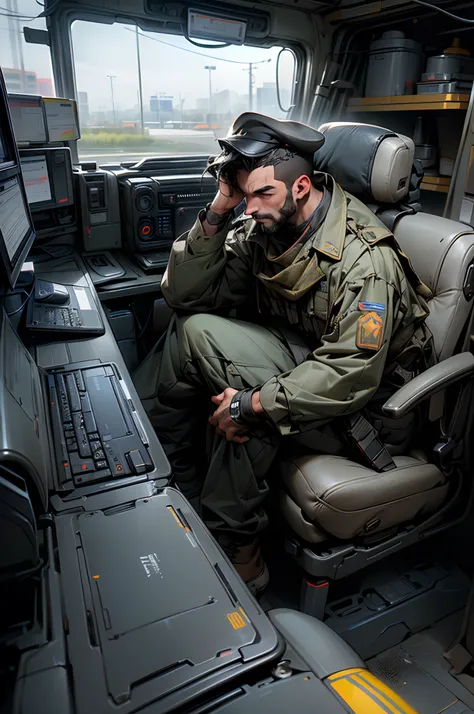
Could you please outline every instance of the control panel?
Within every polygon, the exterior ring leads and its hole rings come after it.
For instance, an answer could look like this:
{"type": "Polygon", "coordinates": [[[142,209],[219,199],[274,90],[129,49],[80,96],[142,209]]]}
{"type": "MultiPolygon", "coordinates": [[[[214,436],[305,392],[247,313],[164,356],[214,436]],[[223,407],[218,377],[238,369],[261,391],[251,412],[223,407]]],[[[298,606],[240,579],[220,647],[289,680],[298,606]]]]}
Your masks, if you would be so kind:
{"type": "Polygon", "coordinates": [[[81,223],[83,244],[85,252],[116,249],[120,248],[122,243],[121,234],[119,198],[117,180],[114,174],[105,170],[100,170],[95,166],[82,165],[80,169],[75,169],[74,176],[80,199],[81,223]]]}
{"type": "Polygon", "coordinates": [[[199,210],[212,200],[216,192],[216,183],[213,177],[194,174],[151,177],[133,177],[118,179],[122,210],[123,233],[127,246],[132,253],[144,253],[169,248],[172,242],[180,235],[191,228],[195,221],[199,210]]]}

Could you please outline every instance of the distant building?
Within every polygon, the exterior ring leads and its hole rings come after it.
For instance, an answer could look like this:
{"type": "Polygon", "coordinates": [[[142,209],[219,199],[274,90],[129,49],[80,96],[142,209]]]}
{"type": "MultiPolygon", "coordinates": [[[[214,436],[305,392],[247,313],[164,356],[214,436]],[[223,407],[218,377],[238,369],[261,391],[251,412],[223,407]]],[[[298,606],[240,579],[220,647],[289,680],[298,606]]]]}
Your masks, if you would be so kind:
{"type": "Polygon", "coordinates": [[[12,68],[3,67],[3,72],[8,92],[13,93],[37,94],[48,97],[55,96],[54,87],[52,78],[38,78],[35,72],[12,68]]]}
{"type": "Polygon", "coordinates": [[[37,76],[35,72],[27,71],[23,71],[19,69],[2,67],[8,92],[13,93],[17,92],[21,93],[36,94],[38,93],[37,86],[37,76]]]}
{"type": "Polygon", "coordinates": [[[81,125],[84,126],[88,124],[90,120],[90,114],[88,102],[88,96],[87,92],[79,91],[78,94],[78,109],[80,120],[81,125]]]}
{"type": "Polygon", "coordinates": [[[37,93],[44,97],[51,97],[55,96],[53,81],[51,78],[37,78],[36,82],[37,86],[37,93]]]}
{"type": "MultiPolygon", "coordinates": [[[[257,87],[256,92],[256,99],[257,111],[259,112],[277,117],[282,117],[285,113],[281,111],[278,103],[276,83],[272,82],[264,82],[262,87],[257,87]]],[[[280,89],[280,99],[284,107],[288,109],[289,99],[289,93],[287,89],[280,89]]]]}

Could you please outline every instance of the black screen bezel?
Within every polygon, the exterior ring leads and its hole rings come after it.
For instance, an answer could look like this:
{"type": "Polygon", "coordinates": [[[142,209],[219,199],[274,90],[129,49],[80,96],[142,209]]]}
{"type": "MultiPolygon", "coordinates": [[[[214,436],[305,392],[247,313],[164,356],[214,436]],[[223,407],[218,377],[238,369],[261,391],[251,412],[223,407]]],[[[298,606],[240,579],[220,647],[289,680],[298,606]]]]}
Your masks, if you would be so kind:
{"type": "Polygon", "coordinates": [[[3,144],[6,149],[8,160],[0,163],[0,183],[16,178],[18,182],[29,224],[29,228],[22,240],[14,256],[10,259],[3,237],[0,231],[0,256],[4,282],[11,288],[14,287],[24,261],[35,239],[35,235],[32,218],[27,199],[21,169],[20,161],[9,108],[6,86],[2,72],[0,68],[0,129],[3,144]]]}

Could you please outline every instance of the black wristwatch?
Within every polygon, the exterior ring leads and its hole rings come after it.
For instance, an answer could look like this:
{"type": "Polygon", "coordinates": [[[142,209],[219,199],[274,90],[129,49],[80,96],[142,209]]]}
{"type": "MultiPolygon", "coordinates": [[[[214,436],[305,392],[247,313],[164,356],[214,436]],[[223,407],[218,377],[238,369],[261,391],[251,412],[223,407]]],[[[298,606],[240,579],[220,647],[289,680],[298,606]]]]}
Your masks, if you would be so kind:
{"type": "Polygon", "coordinates": [[[262,424],[262,419],[255,413],[252,407],[252,397],[255,392],[259,391],[260,387],[257,387],[252,389],[241,390],[234,395],[229,407],[229,413],[232,420],[239,426],[250,426],[262,424]]]}

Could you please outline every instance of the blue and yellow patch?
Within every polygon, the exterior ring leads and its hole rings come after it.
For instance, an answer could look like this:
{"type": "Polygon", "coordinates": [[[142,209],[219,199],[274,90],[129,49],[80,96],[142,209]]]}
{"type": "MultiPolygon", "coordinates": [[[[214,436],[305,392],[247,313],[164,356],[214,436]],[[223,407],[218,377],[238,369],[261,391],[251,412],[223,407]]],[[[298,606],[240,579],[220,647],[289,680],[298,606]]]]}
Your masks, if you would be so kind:
{"type": "Polygon", "coordinates": [[[385,305],[380,303],[372,302],[359,301],[358,305],[359,311],[365,312],[369,311],[373,311],[381,313],[385,313],[385,305]]]}
{"type": "Polygon", "coordinates": [[[358,305],[359,311],[363,313],[358,319],[357,326],[356,344],[359,349],[378,351],[383,344],[384,332],[385,310],[385,305],[380,303],[359,301],[358,305]]]}

